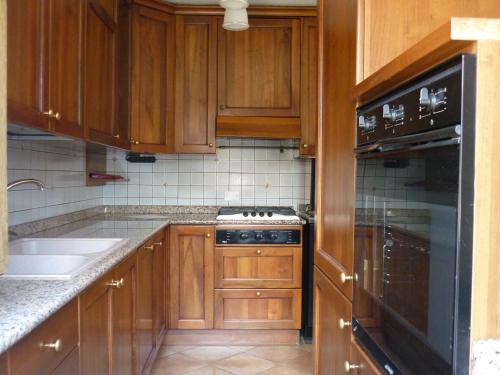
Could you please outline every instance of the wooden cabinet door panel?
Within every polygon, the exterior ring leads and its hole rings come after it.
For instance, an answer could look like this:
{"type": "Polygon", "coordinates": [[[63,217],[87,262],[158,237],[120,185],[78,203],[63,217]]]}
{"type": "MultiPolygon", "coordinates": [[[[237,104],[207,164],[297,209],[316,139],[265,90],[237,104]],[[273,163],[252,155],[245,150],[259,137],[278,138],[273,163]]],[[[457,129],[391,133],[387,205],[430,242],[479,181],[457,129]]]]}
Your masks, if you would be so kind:
{"type": "Polygon", "coordinates": [[[79,351],[76,347],[64,360],[50,375],[60,375],[79,374],[79,351]]]}
{"type": "Polygon", "coordinates": [[[215,284],[217,288],[301,288],[302,260],[301,262],[302,250],[300,247],[292,247],[288,248],[280,247],[248,247],[242,248],[221,247],[216,248],[215,263],[215,284]]]}
{"type": "Polygon", "coordinates": [[[176,16],[176,76],[175,125],[175,151],[183,153],[215,153],[215,120],[216,112],[217,38],[217,18],[206,16],[176,16]]]}
{"type": "Polygon", "coordinates": [[[297,289],[265,289],[241,290],[243,289],[223,290],[218,289],[215,293],[215,328],[224,329],[299,329],[301,321],[301,290],[297,289]]]}
{"type": "Polygon", "coordinates": [[[80,295],[80,348],[81,370],[81,375],[91,375],[98,374],[109,375],[111,372],[111,360],[110,362],[111,349],[112,325],[110,313],[111,313],[112,289],[105,284],[114,278],[111,272],[94,283],[80,295]]]}
{"type": "Polygon", "coordinates": [[[81,114],[81,99],[82,51],[83,2],[79,1],[55,0],[50,0],[50,37],[49,82],[49,107],[61,115],[60,119],[51,121],[51,130],[61,133],[81,138],[83,134],[83,128],[81,114]]]}
{"type": "Polygon", "coordinates": [[[318,120],[318,53],[318,33],[317,20],[314,18],[304,18],[302,26],[301,75],[301,132],[300,155],[307,156],[312,156],[316,154],[318,120]]]}
{"type": "Polygon", "coordinates": [[[170,312],[171,328],[200,329],[213,328],[213,306],[214,282],[213,278],[214,226],[179,225],[170,227],[170,281],[171,295],[170,312]]]}
{"type": "Polygon", "coordinates": [[[352,279],[342,283],[341,278],[342,273],[352,277],[353,269],[355,190],[355,157],[353,152],[355,141],[355,104],[351,96],[344,94],[352,91],[355,84],[355,68],[356,44],[356,2],[345,0],[338,1],[324,1],[319,5],[320,15],[323,19],[319,33],[320,89],[322,101],[320,105],[320,118],[317,167],[317,245],[315,249],[315,263],[342,291],[348,298],[352,300],[352,279]]]}
{"type": "Polygon", "coordinates": [[[131,128],[132,150],[142,152],[172,152],[174,143],[174,60],[175,56],[174,47],[174,17],[166,13],[143,7],[135,7],[134,12],[132,30],[132,53],[131,118],[132,124],[131,128]]]}
{"type": "Polygon", "coordinates": [[[8,28],[7,33],[7,51],[8,55],[7,74],[7,98],[8,102],[7,113],[8,120],[13,123],[30,125],[43,129],[49,129],[49,117],[41,113],[48,110],[46,78],[47,73],[46,69],[48,56],[46,47],[48,35],[48,28],[44,26],[48,15],[49,1],[17,0],[8,0],[7,7],[8,28]]]}
{"type": "Polygon", "coordinates": [[[135,325],[134,316],[134,300],[136,292],[136,265],[134,256],[131,256],[115,268],[114,275],[114,280],[123,280],[122,286],[118,288],[113,288],[112,295],[112,351],[111,355],[112,361],[112,375],[131,375],[136,374],[134,358],[134,329],[135,325]]]}
{"type": "Polygon", "coordinates": [[[166,332],[167,301],[168,297],[167,288],[167,271],[168,267],[167,260],[168,233],[167,229],[158,234],[154,239],[153,246],[155,246],[155,252],[153,273],[155,294],[154,295],[154,327],[155,343],[157,347],[162,344],[163,337],[166,332]]]}
{"type": "Polygon", "coordinates": [[[153,332],[153,320],[155,284],[154,266],[155,258],[155,252],[156,248],[150,240],[148,243],[138,249],[137,254],[137,293],[136,316],[136,343],[139,374],[143,372],[152,354],[155,343],[153,332]]]}
{"type": "Polygon", "coordinates": [[[0,375],[10,375],[9,370],[9,365],[8,354],[9,353],[5,352],[4,353],[0,355],[0,375]]]}
{"type": "Polygon", "coordinates": [[[344,363],[348,360],[351,334],[351,330],[350,325],[340,329],[339,322],[340,319],[350,322],[352,318],[352,306],[350,302],[316,266],[314,272],[314,331],[313,335],[314,339],[315,354],[315,375],[323,374],[327,375],[344,373],[344,363]]]}
{"type": "Polygon", "coordinates": [[[300,116],[300,19],[249,19],[250,28],[244,31],[236,32],[226,31],[219,24],[218,97],[218,116],[278,116],[289,117],[300,116]]]}
{"type": "Polygon", "coordinates": [[[116,112],[115,101],[116,89],[115,84],[116,80],[115,73],[116,51],[115,51],[117,24],[97,0],[88,0],[86,12],[85,58],[84,89],[84,120],[88,138],[93,141],[110,145],[114,145],[119,135],[115,133],[116,119],[116,112]]]}
{"type": "Polygon", "coordinates": [[[350,364],[355,366],[359,366],[355,370],[350,372],[359,375],[381,375],[382,373],[375,364],[370,358],[368,354],[352,339],[350,351],[350,364]]]}

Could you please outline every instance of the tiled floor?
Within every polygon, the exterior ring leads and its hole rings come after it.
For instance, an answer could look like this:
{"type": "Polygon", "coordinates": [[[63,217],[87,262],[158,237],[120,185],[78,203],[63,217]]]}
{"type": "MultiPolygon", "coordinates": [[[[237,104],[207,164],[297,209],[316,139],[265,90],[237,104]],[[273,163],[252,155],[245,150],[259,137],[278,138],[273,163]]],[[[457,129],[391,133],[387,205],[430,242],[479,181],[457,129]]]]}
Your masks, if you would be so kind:
{"type": "Polygon", "coordinates": [[[312,350],[311,345],[302,345],[298,346],[258,346],[254,347],[244,346],[162,346],[151,375],[257,375],[309,375],[313,373],[312,350]]]}

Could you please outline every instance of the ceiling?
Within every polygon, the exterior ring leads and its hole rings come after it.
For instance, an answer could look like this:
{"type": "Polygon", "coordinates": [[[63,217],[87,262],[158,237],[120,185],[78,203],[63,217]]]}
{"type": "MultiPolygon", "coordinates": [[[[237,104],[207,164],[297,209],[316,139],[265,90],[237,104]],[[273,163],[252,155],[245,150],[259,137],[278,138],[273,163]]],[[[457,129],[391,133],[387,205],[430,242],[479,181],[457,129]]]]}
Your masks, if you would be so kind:
{"type": "MultiPolygon", "coordinates": [[[[249,0],[250,6],[260,6],[264,5],[269,6],[316,6],[318,0],[249,0]]],[[[189,5],[216,5],[220,2],[216,0],[163,0],[171,3],[189,5]]]]}

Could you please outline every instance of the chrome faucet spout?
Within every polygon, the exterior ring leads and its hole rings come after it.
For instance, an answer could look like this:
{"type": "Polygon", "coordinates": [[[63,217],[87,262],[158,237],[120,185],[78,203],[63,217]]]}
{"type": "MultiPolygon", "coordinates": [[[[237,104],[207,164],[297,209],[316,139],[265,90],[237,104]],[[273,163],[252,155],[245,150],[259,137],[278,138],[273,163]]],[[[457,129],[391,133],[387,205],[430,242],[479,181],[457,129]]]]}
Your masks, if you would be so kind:
{"type": "Polygon", "coordinates": [[[39,186],[39,189],[43,191],[45,188],[45,184],[41,181],[37,179],[20,179],[22,180],[18,180],[10,182],[7,186],[7,191],[8,191],[17,186],[25,184],[34,184],[39,186]]]}

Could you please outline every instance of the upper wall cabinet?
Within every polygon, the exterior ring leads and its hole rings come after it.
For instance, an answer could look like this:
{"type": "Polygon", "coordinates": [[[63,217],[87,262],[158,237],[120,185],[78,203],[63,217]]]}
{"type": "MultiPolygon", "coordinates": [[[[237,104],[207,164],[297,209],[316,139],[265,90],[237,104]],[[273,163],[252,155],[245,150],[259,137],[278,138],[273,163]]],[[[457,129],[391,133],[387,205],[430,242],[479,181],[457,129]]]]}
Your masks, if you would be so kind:
{"type": "Polygon", "coordinates": [[[249,19],[250,26],[249,30],[236,32],[224,30],[219,20],[218,73],[218,103],[217,134],[233,136],[260,136],[270,138],[300,138],[300,101],[301,23],[300,19],[249,19]]]}
{"type": "Polygon", "coordinates": [[[7,89],[8,95],[8,120],[13,123],[32,126],[75,137],[83,137],[81,105],[82,33],[84,27],[82,15],[83,6],[81,1],[53,0],[34,1],[30,0],[8,0],[8,29],[7,33],[8,55],[7,89]]]}
{"type": "Polygon", "coordinates": [[[118,12],[118,5],[116,0],[87,0],[86,19],[87,26],[86,39],[84,82],[84,120],[88,139],[95,142],[120,147],[125,146],[127,136],[120,133],[116,119],[117,110],[116,91],[116,50],[118,26],[117,22],[118,12]]]}
{"type": "Polygon", "coordinates": [[[217,84],[216,80],[217,72],[217,18],[206,16],[176,16],[176,89],[175,112],[175,151],[181,153],[215,153],[215,127],[217,84]]]}
{"type": "Polygon", "coordinates": [[[134,6],[132,18],[131,71],[131,99],[130,103],[131,137],[131,147],[133,151],[141,152],[162,153],[173,152],[174,142],[174,72],[175,56],[174,43],[175,17],[164,12],[144,7],[134,6]]]}

